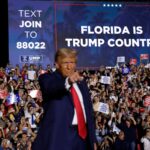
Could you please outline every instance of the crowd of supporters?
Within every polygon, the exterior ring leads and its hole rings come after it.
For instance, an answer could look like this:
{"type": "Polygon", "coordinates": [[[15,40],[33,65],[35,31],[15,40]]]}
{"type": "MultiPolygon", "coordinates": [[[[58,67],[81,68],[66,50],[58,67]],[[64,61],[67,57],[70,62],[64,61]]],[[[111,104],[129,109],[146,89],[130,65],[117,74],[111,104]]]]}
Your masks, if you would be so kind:
{"type": "MultiPolygon", "coordinates": [[[[106,67],[102,66],[97,70],[81,70],[81,73],[87,82],[91,95],[91,99],[93,103],[93,107],[95,118],[95,132],[98,143],[98,150],[143,150],[141,149],[148,150],[150,149],[150,68],[142,64],[137,66],[133,65],[124,65],[114,67],[106,67]],[[109,77],[110,81],[103,82],[101,77],[109,77]]],[[[18,64],[14,67],[8,64],[5,68],[0,67],[0,144],[2,149],[7,150],[30,150],[33,142],[37,134],[40,120],[41,120],[43,115],[42,98],[38,81],[38,75],[48,72],[50,73],[53,71],[48,64],[46,68],[32,64],[25,64],[20,68],[18,64]]]]}

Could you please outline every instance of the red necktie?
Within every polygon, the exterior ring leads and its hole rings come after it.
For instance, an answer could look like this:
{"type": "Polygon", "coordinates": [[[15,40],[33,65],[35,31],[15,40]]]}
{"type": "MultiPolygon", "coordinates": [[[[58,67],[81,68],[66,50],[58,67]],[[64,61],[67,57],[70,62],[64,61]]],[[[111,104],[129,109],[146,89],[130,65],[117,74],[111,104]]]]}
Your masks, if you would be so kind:
{"type": "Polygon", "coordinates": [[[86,138],[87,134],[87,132],[85,120],[83,112],[80,101],[79,102],[79,98],[76,91],[74,87],[72,85],[71,90],[71,92],[73,100],[74,106],[76,110],[77,115],[78,127],[79,136],[84,139],[86,138]]]}

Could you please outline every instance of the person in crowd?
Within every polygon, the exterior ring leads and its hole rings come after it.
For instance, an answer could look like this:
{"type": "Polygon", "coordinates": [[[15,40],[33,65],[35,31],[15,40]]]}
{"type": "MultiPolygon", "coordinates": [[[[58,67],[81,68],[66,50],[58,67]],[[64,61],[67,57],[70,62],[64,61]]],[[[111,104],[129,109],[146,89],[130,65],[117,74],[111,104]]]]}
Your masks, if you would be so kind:
{"type": "Polygon", "coordinates": [[[118,126],[120,130],[121,129],[124,133],[125,135],[125,141],[127,146],[127,150],[134,150],[136,149],[137,135],[137,131],[136,122],[133,116],[130,115],[129,117],[125,118],[125,120],[123,121],[121,121],[122,115],[122,113],[120,113],[118,122],[119,122],[118,126]]]}
{"type": "Polygon", "coordinates": [[[147,115],[144,126],[142,127],[144,128],[147,129],[145,128],[150,128],[150,115],[147,115]]]}
{"type": "Polygon", "coordinates": [[[14,150],[12,146],[12,145],[11,141],[5,138],[2,140],[1,146],[0,149],[2,147],[3,150],[14,150]]]}
{"type": "Polygon", "coordinates": [[[28,131],[23,130],[25,131],[20,131],[15,135],[14,140],[17,141],[17,150],[31,150],[31,145],[32,141],[30,136],[28,136],[28,131]]]}
{"type": "Polygon", "coordinates": [[[120,131],[119,134],[118,134],[116,139],[114,143],[114,150],[127,150],[127,146],[125,140],[125,136],[123,131],[120,131]]]}
{"type": "Polygon", "coordinates": [[[2,127],[0,125],[0,146],[2,142],[2,141],[5,137],[5,135],[2,127]]]}
{"type": "Polygon", "coordinates": [[[89,90],[83,78],[80,74],[76,69],[77,59],[77,51],[72,49],[66,48],[61,48],[56,52],[55,59],[55,63],[56,71],[52,73],[48,73],[44,74],[39,77],[39,82],[41,89],[43,97],[44,116],[41,121],[37,137],[34,142],[32,146],[32,150],[39,150],[43,149],[48,150],[90,150],[97,150],[96,143],[97,141],[95,136],[94,121],[92,105],[90,97],[89,90]]]}
{"type": "Polygon", "coordinates": [[[112,145],[113,141],[111,137],[107,135],[108,136],[104,136],[103,140],[100,146],[100,150],[112,150],[112,145]]]}
{"type": "Polygon", "coordinates": [[[146,131],[145,137],[144,135],[141,139],[141,143],[143,144],[143,149],[145,150],[149,150],[150,148],[150,128],[147,128],[146,131]]]}

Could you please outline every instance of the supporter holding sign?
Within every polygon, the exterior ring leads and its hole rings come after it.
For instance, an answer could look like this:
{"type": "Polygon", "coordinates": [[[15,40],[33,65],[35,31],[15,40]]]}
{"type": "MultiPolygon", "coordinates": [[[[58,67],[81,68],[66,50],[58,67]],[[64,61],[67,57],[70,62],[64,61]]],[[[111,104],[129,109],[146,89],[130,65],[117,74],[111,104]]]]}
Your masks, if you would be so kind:
{"type": "Polygon", "coordinates": [[[110,76],[101,76],[101,78],[100,82],[104,84],[111,84],[111,80],[110,76]]]}

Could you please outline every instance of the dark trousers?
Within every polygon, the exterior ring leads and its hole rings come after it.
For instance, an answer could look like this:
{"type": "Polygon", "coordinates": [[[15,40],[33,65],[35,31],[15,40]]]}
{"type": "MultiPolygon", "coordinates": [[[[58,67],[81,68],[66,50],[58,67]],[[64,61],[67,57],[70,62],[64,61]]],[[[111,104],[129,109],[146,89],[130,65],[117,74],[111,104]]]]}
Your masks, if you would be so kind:
{"type": "Polygon", "coordinates": [[[69,140],[70,146],[70,150],[90,150],[90,146],[88,145],[90,145],[88,141],[88,138],[84,139],[84,140],[80,137],[78,133],[78,129],[77,126],[74,126],[70,127],[72,131],[71,130],[71,134],[69,140]]]}

